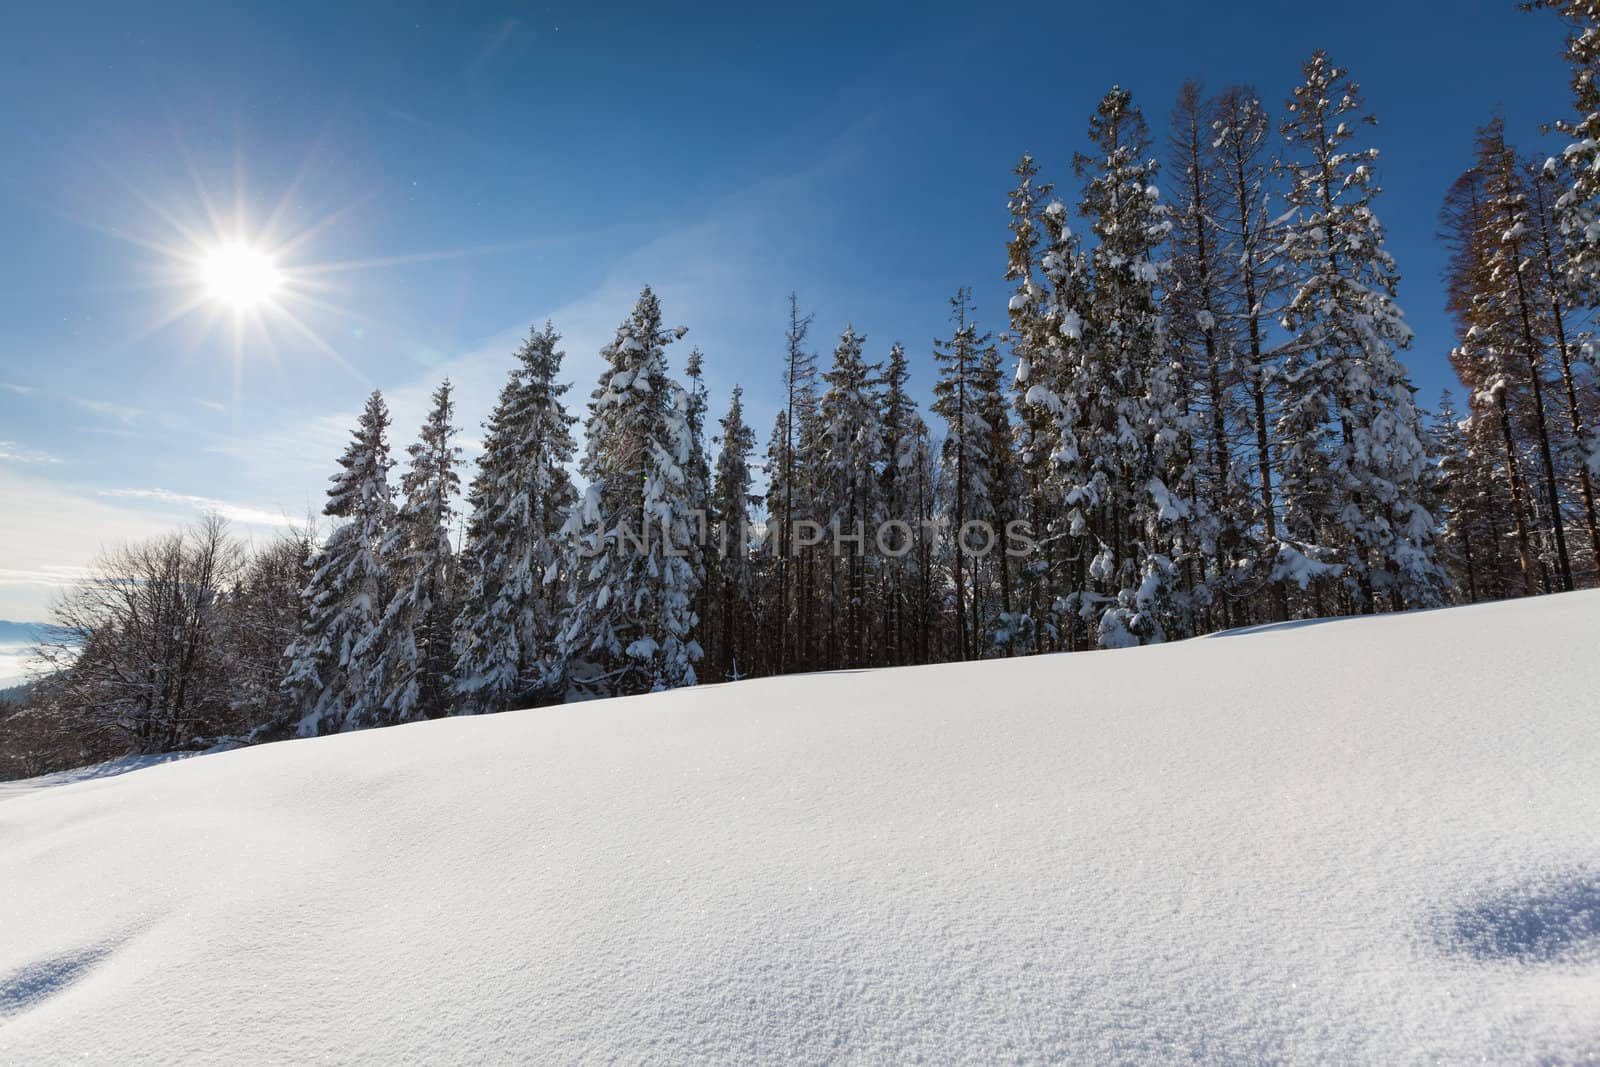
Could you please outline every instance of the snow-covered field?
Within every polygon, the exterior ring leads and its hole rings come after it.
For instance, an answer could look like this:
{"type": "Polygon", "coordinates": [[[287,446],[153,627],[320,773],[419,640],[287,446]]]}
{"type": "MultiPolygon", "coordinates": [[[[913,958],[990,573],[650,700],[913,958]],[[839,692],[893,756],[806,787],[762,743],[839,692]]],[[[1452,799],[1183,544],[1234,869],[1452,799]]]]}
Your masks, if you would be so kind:
{"type": "Polygon", "coordinates": [[[16,792],[0,801],[0,1063],[597,1062],[1576,1063],[1600,1061],[1600,593],[1424,614],[1284,627],[1142,650],[767,681],[271,745],[16,792]]]}

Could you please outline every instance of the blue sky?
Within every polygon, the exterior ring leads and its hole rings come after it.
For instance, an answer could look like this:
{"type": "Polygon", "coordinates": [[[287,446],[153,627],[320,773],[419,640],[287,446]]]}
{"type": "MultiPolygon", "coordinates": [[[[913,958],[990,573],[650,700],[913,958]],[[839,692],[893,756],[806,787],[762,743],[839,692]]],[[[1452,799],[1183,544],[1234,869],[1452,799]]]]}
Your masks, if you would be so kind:
{"type": "Polygon", "coordinates": [[[863,5],[614,6],[223,4],[31,4],[10,13],[0,48],[0,276],[0,618],[43,618],[51,591],[102,544],[162,530],[217,505],[254,536],[315,509],[349,423],[373,386],[392,398],[398,452],[413,436],[428,393],[446,373],[456,381],[469,450],[523,332],[548,316],[565,335],[575,404],[588,395],[603,344],[644,283],[657,288],[669,319],[705,350],[715,409],[742,382],[763,444],[775,410],[786,295],[793,288],[816,317],[813,342],[824,354],[848,320],[866,335],[874,359],[904,340],[925,391],[951,291],[972,284],[988,327],[1004,328],[1005,195],[1016,156],[1030,150],[1071,203],[1077,196],[1069,165],[1096,101],[1113,82],[1129,87],[1159,135],[1182,80],[1252,82],[1276,114],[1306,54],[1319,45],[1354,72],[1379,120],[1381,213],[1404,278],[1400,296],[1418,339],[1407,360],[1429,404],[1449,379],[1434,216],[1445,187],[1467,162],[1473,130],[1499,106],[1522,144],[1567,105],[1557,22],[1500,0],[1321,5],[1187,1],[990,8],[863,5]],[[188,257],[232,236],[279,248],[290,316],[269,311],[236,335],[231,317],[200,298],[188,257]]]}

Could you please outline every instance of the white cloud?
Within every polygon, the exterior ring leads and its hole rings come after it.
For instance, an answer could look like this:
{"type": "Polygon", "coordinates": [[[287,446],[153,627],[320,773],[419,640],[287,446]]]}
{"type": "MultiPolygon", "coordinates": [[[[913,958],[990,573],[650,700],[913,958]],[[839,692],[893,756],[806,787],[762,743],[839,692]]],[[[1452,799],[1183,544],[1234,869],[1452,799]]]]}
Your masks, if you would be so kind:
{"type": "Polygon", "coordinates": [[[35,463],[55,463],[60,462],[58,458],[44,451],[23,447],[18,442],[0,440],[0,462],[35,463]]]}
{"type": "Polygon", "coordinates": [[[26,570],[10,568],[0,568],[0,585],[29,585],[55,587],[73,584],[80,580],[85,572],[83,567],[47,566],[34,570],[26,570]]]}
{"type": "Polygon", "coordinates": [[[273,527],[288,527],[298,525],[299,521],[283,513],[274,513],[209,497],[179,493],[163,489],[120,488],[99,491],[99,495],[119,498],[153,500],[177,505],[200,512],[214,512],[233,522],[251,525],[273,527]]]}
{"type": "Polygon", "coordinates": [[[72,402],[82,409],[96,415],[119,422],[125,425],[130,425],[146,416],[150,413],[137,407],[82,397],[72,397],[72,402]]]}
{"type": "Polygon", "coordinates": [[[7,502],[0,515],[0,619],[45,620],[54,594],[80,580],[93,560],[107,547],[173,532],[207,511],[216,511],[233,523],[241,536],[278,531],[305,521],[282,513],[208,497],[157,489],[86,490],[20,474],[19,468],[0,466],[0,498],[7,502]]]}
{"type": "Polygon", "coordinates": [[[7,502],[0,510],[0,559],[5,562],[0,574],[0,619],[41,620],[47,617],[50,601],[57,591],[74,583],[104,547],[126,541],[140,540],[172,530],[193,515],[123,507],[77,493],[69,488],[20,474],[16,468],[0,465],[0,498],[7,502]]]}

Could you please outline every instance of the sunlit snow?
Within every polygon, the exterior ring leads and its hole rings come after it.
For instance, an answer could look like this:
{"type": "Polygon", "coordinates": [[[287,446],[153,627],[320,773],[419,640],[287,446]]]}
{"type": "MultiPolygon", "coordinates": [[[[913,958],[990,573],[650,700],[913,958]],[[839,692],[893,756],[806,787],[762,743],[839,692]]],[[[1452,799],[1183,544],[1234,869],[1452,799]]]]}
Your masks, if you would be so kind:
{"type": "Polygon", "coordinates": [[[460,718],[207,755],[119,775],[22,786],[0,798],[0,1062],[569,1062],[1578,1063],[1600,1051],[1600,592],[1418,614],[1277,626],[1147,649],[758,681],[488,717],[460,718]]]}

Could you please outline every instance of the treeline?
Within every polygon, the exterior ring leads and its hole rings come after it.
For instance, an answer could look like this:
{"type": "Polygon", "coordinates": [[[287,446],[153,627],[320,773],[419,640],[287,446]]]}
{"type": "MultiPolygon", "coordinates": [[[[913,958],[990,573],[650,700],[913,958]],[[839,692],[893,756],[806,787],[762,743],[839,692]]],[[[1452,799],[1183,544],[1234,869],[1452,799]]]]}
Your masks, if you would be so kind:
{"type": "Polygon", "coordinates": [[[1159,146],[1129,92],[1113,87],[1092,115],[1070,206],[1025,155],[1014,169],[1005,273],[1013,289],[1001,337],[985,329],[965,288],[950,300],[950,334],[936,342],[932,408],[918,411],[905,347],[876,345],[847,325],[823,365],[813,348],[813,321],[791,297],[778,366],[782,407],[763,443],[747,421],[739,387],[720,416],[711,411],[698,349],[674,377],[666,353],[683,338],[647,288],[602,353],[606,367],[587,404],[581,455],[554,326],[536,329],[519,349],[464,490],[450,383],[442,385],[396,484],[386,403],[372,393],[327,492],[328,539],[297,536],[249,557],[215,523],[113,559],[65,602],[58,621],[77,636],[44,698],[109,725],[133,747],[150,751],[203,737],[307,734],[789,672],[1121,647],[1276,620],[1405,609],[1593,585],[1600,546],[1594,502],[1600,387],[1585,327],[1600,290],[1596,4],[1565,3],[1579,112],[1566,157],[1537,166],[1519,158],[1492,121],[1444,209],[1450,307],[1461,333],[1452,360],[1470,400],[1425,419],[1398,353],[1410,344],[1378,215],[1377,152],[1362,140],[1373,122],[1350,75],[1318,51],[1275,116],[1250,87],[1182,88],[1159,146]]]}
{"type": "Polygon", "coordinates": [[[240,739],[283,716],[283,650],[298,632],[311,538],[309,531],[287,534],[253,552],[228,530],[225,520],[210,515],[188,529],[105,553],[54,607],[54,624],[41,648],[44,676],[27,691],[26,699],[8,707],[0,703],[0,777],[22,777],[103,760],[128,752],[162,752],[229,738],[240,739]]]}
{"type": "Polygon", "coordinates": [[[1441,214],[1441,234],[1449,245],[1448,304],[1460,340],[1449,356],[1468,397],[1466,412],[1458,412],[1448,392],[1441,400],[1439,413],[1443,538],[1451,568],[1469,600],[1571,589],[1588,578],[1600,553],[1600,525],[1593,482],[1600,471],[1600,444],[1595,436],[1600,400],[1590,336],[1582,327],[1590,311],[1568,281],[1577,264],[1567,251],[1571,223],[1564,208],[1559,164],[1522,157],[1507,143],[1502,122],[1497,118],[1479,132],[1475,164],[1452,185],[1441,214]]]}

